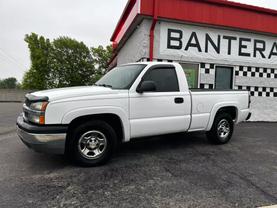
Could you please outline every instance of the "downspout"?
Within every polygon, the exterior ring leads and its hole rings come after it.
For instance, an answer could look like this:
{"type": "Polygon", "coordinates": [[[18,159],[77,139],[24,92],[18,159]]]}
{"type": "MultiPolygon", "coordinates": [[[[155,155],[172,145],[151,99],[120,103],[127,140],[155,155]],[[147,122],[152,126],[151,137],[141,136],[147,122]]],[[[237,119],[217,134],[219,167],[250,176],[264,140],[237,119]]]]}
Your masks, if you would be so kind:
{"type": "Polygon", "coordinates": [[[154,32],[155,28],[158,18],[158,1],[160,0],[153,0],[153,15],[152,24],[150,30],[150,42],[149,53],[149,57],[150,61],[153,61],[154,53],[154,32]]]}

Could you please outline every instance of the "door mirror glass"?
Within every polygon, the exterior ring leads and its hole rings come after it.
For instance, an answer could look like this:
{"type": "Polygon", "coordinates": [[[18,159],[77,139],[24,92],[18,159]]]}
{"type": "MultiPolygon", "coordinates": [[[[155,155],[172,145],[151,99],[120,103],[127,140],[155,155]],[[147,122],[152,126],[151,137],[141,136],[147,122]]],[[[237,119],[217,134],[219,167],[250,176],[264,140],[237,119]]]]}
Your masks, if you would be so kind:
{"type": "Polygon", "coordinates": [[[139,93],[148,92],[155,92],[156,90],[156,85],[154,81],[142,81],[142,82],[138,87],[136,91],[139,93]]]}

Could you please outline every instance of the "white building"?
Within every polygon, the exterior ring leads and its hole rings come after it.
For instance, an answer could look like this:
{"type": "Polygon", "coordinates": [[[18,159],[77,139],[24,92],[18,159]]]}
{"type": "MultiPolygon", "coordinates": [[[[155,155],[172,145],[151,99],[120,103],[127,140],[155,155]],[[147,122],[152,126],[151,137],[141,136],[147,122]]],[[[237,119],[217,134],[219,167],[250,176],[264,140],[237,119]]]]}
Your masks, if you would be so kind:
{"type": "MultiPolygon", "coordinates": [[[[158,61],[177,62],[181,63],[187,76],[191,88],[228,89],[245,89],[250,91],[253,98],[254,108],[258,105],[263,108],[273,102],[277,107],[277,11],[268,9],[221,0],[129,0],[111,39],[113,43],[115,54],[112,62],[112,66],[127,63],[147,60],[152,61],[158,61]]],[[[266,119],[267,115],[263,115],[265,118],[258,120],[272,120],[272,118],[266,119]]]]}

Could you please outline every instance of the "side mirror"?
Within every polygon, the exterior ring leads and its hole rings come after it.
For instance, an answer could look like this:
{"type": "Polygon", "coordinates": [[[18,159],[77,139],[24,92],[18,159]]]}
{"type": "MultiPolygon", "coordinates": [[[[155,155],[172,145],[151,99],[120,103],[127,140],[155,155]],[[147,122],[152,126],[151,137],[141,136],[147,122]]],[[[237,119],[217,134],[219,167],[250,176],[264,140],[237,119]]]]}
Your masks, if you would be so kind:
{"type": "Polygon", "coordinates": [[[156,85],[154,81],[142,81],[140,85],[137,87],[136,91],[139,93],[148,92],[152,92],[156,91],[156,85]]]}

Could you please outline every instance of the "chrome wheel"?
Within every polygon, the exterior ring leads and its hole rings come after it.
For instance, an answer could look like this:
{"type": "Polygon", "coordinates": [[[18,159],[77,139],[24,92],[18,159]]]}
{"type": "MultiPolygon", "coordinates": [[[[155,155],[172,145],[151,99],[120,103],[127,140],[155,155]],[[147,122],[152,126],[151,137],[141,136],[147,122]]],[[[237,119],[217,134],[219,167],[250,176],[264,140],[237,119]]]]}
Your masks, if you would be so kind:
{"type": "Polygon", "coordinates": [[[103,154],[107,147],[107,140],[105,135],[99,131],[93,130],[94,131],[89,131],[83,134],[80,138],[78,142],[78,149],[82,156],[86,158],[87,159],[94,159],[98,158],[103,154]]]}
{"type": "Polygon", "coordinates": [[[225,119],[222,119],[218,124],[217,129],[217,133],[220,139],[224,140],[229,136],[230,132],[230,126],[229,122],[225,119]]]}

